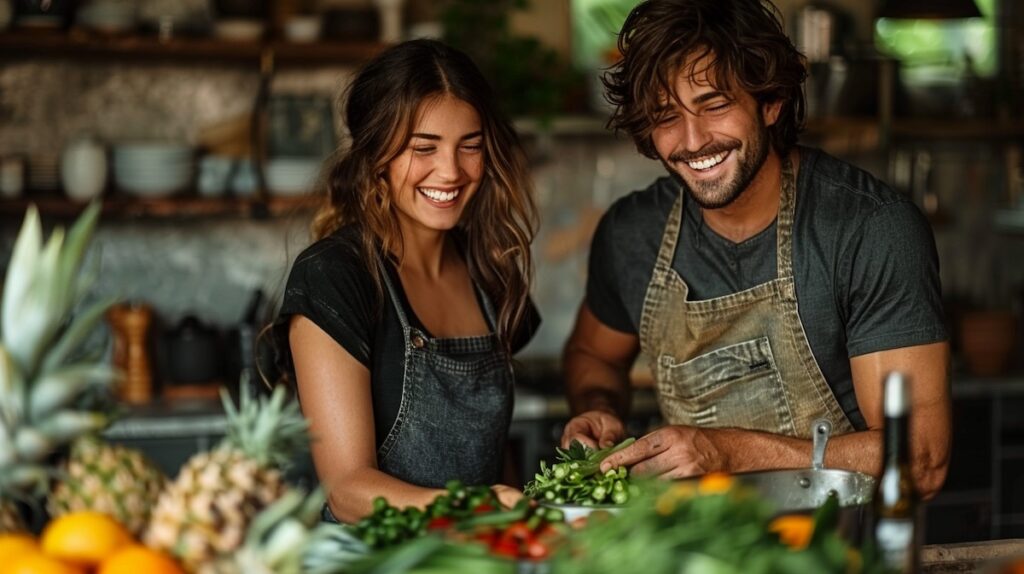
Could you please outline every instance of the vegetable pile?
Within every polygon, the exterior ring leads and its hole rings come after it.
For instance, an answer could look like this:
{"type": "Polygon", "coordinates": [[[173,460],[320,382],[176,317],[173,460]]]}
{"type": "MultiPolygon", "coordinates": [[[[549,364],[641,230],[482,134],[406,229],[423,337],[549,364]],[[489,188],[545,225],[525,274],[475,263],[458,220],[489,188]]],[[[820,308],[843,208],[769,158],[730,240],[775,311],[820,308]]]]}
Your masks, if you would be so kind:
{"type": "Polygon", "coordinates": [[[550,569],[558,574],[616,574],[635,570],[637,564],[643,564],[644,574],[803,574],[809,572],[875,573],[882,571],[870,548],[861,553],[842,539],[837,532],[838,501],[834,496],[811,517],[786,516],[783,520],[773,520],[774,511],[768,503],[724,474],[710,474],[697,481],[643,483],[640,498],[609,521],[591,521],[581,530],[573,532],[565,550],[557,555],[550,569]]]}
{"type": "Polygon", "coordinates": [[[547,558],[552,552],[553,544],[567,533],[563,513],[556,509],[540,507],[525,498],[510,509],[503,508],[492,491],[486,486],[464,486],[458,481],[450,481],[446,487],[447,493],[439,496],[423,510],[413,507],[402,509],[390,505],[381,496],[374,501],[374,511],[354,525],[353,530],[356,536],[374,550],[391,547],[434,531],[454,542],[472,542],[485,546],[491,555],[516,559],[538,560],[547,558]]]}
{"type": "Polygon", "coordinates": [[[574,440],[568,449],[556,448],[558,462],[550,466],[541,460],[541,472],[535,475],[535,479],[526,485],[524,492],[527,496],[538,500],[556,504],[576,504],[588,506],[604,504],[625,505],[635,493],[629,482],[626,467],[618,467],[600,473],[600,465],[609,455],[632,444],[636,439],[629,438],[614,446],[597,450],[589,448],[574,440]]]}
{"type": "Polygon", "coordinates": [[[424,509],[409,507],[402,509],[389,505],[385,497],[378,497],[374,500],[372,513],[364,517],[354,525],[355,534],[368,546],[375,549],[387,547],[420,536],[429,530],[439,530],[447,528],[458,521],[480,513],[492,512],[501,506],[492,490],[486,486],[465,486],[459,481],[449,481],[446,485],[446,493],[439,496],[424,509]]]}

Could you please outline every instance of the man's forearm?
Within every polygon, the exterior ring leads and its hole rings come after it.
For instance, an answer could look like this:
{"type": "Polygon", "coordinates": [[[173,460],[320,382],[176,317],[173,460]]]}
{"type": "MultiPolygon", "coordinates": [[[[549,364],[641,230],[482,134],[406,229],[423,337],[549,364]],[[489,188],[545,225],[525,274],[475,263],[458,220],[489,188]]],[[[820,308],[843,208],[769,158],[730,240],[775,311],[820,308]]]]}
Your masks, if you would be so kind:
{"type": "Polygon", "coordinates": [[[584,412],[595,410],[602,410],[611,412],[622,418],[628,414],[631,400],[631,389],[628,377],[628,368],[621,368],[610,365],[577,349],[567,348],[563,360],[567,395],[572,414],[577,415],[584,412]]]}
{"type": "MultiPolygon", "coordinates": [[[[811,465],[812,441],[760,432],[737,429],[706,429],[711,442],[724,454],[726,468],[721,469],[732,473],[784,468],[805,468],[811,465]]],[[[882,430],[868,430],[834,437],[828,442],[825,459],[825,467],[862,472],[877,477],[882,472],[882,430]]],[[[944,462],[935,462],[927,448],[919,448],[914,451],[912,463],[913,474],[919,491],[924,498],[929,498],[938,492],[945,478],[946,468],[944,462]]]]}

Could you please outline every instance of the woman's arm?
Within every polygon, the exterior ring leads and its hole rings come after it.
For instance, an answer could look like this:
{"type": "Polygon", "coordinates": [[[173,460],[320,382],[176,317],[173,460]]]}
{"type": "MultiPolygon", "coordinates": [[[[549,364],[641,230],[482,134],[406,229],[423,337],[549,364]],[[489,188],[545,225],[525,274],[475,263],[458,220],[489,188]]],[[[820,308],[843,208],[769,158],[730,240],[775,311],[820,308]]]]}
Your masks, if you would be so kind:
{"type": "Polygon", "coordinates": [[[373,498],[383,496],[394,506],[424,506],[444,491],[414,486],[393,477],[377,469],[375,430],[369,370],[307,317],[296,315],[290,321],[289,338],[303,413],[309,421],[312,440],[311,450],[318,477],[328,496],[328,504],[335,517],[344,522],[354,522],[371,512],[373,498]]]}

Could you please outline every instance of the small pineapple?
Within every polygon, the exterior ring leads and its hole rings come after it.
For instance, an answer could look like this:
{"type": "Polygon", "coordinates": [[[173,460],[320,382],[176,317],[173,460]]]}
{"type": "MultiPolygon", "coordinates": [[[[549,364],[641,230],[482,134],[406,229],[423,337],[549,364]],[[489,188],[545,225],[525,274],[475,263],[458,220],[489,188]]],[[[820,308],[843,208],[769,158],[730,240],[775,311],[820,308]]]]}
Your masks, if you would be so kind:
{"type": "Polygon", "coordinates": [[[308,425],[294,400],[287,400],[284,387],[277,387],[269,399],[251,399],[244,384],[237,410],[225,391],[221,393],[228,420],[228,434],[213,451],[198,453],[186,462],[175,481],[162,491],[144,538],[147,545],[175,554],[187,568],[193,571],[222,555],[233,552],[242,545],[248,528],[255,516],[282,496],[286,490],[281,470],[288,465],[292,456],[308,448],[308,425]]]}
{"type": "Polygon", "coordinates": [[[80,274],[85,251],[99,215],[99,204],[91,204],[65,237],[64,229],[56,228],[44,246],[40,220],[36,208],[30,207],[13,249],[6,276],[0,308],[0,528],[15,527],[19,519],[14,501],[36,503],[48,490],[53,473],[51,455],[74,437],[102,428],[108,423],[107,416],[86,405],[99,392],[113,384],[116,372],[98,356],[84,351],[85,343],[112,300],[98,301],[73,317],[73,309],[82,301],[95,278],[95,273],[80,274]]]}
{"type": "Polygon", "coordinates": [[[0,499],[0,534],[9,533],[22,532],[27,530],[26,526],[16,503],[12,500],[0,499]]]}
{"type": "Polygon", "coordinates": [[[90,510],[105,513],[115,518],[136,536],[140,536],[148,523],[150,514],[166,482],[164,474],[139,451],[122,446],[110,444],[95,436],[82,436],[72,443],[68,459],[61,469],[60,478],[51,492],[48,501],[48,510],[53,517],[80,510],[90,510]]]}
{"type": "Polygon", "coordinates": [[[196,574],[325,574],[346,571],[346,567],[363,559],[370,553],[369,548],[343,526],[321,522],[320,515],[325,496],[319,488],[307,497],[292,488],[273,504],[256,516],[247,531],[244,544],[234,553],[202,566],[196,574]]]}

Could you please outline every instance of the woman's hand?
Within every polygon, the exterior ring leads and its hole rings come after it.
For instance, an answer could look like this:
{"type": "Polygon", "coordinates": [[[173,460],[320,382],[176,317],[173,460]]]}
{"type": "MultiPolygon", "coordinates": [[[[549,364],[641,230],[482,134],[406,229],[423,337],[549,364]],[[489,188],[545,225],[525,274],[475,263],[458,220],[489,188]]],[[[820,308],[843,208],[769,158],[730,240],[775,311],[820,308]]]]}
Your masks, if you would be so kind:
{"type": "Polygon", "coordinates": [[[519,490],[510,486],[502,484],[497,484],[490,487],[502,505],[507,508],[511,508],[523,498],[524,494],[519,490]]]}

